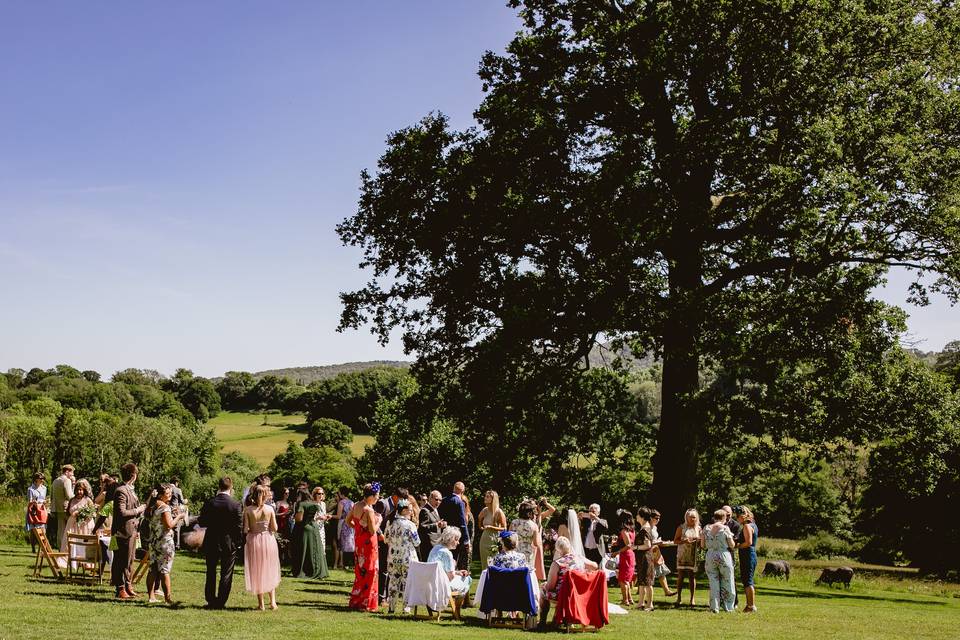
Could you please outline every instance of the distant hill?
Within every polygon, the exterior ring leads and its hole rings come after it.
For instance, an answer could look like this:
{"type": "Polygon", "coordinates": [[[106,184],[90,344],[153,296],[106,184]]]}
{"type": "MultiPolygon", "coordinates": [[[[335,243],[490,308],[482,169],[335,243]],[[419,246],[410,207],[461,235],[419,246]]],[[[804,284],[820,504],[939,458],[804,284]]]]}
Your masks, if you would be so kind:
{"type": "MultiPolygon", "coordinates": [[[[256,380],[268,375],[288,378],[299,384],[306,386],[313,382],[334,377],[339,374],[355,372],[377,367],[409,368],[413,362],[404,361],[376,360],[374,361],[353,362],[331,365],[281,368],[254,372],[252,374],[256,380]]],[[[628,369],[637,370],[646,368],[654,364],[654,359],[648,356],[641,359],[636,358],[626,349],[614,352],[608,344],[594,346],[589,355],[590,364],[592,368],[601,367],[609,367],[619,357],[626,361],[628,369]]],[[[212,378],[215,382],[221,378],[212,378]]]]}
{"type": "Polygon", "coordinates": [[[611,342],[595,345],[591,350],[588,356],[591,368],[604,368],[611,367],[617,359],[622,360],[625,365],[627,370],[636,371],[649,368],[657,361],[650,355],[645,355],[641,358],[638,358],[633,355],[628,347],[624,347],[618,350],[612,348],[611,342]]]}
{"type": "Polygon", "coordinates": [[[378,360],[374,361],[355,362],[320,366],[292,367],[261,371],[252,373],[256,380],[268,375],[288,378],[302,385],[308,385],[312,382],[334,377],[340,374],[361,371],[376,367],[409,368],[412,363],[405,361],[397,361],[378,360]]]}

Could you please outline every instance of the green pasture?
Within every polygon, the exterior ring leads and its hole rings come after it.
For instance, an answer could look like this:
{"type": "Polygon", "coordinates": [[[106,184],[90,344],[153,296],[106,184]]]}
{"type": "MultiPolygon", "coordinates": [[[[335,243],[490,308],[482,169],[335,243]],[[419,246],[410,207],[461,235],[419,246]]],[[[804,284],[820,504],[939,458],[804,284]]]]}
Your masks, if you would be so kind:
{"type": "MultiPolygon", "coordinates": [[[[238,569],[228,610],[211,612],[202,609],[204,569],[201,558],[185,552],[176,557],[172,579],[174,598],[182,602],[178,608],[147,604],[144,599],[133,602],[115,602],[110,587],[59,583],[47,577],[35,579],[30,576],[33,559],[26,546],[3,545],[0,550],[0,639],[35,637],[72,639],[80,635],[150,634],[169,639],[294,637],[355,638],[381,637],[435,639],[520,638],[520,631],[488,629],[475,622],[475,609],[465,609],[465,621],[417,621],[408,617],[352,612],[346,606],[353,573],[334,571],[329,579],[319,582],[284,578],[278,593],[280,608],[277,612],[254,611],[255,598],[243,591],[242,569],[238,569]]],[[[603,638],[631,640],[640,637],[740,638],[752,640],[803,638],[867,639],[895,633],[899,637],[940,639],[954,637],[960,625],[960,586],[924,581],[908,573],[889,570],[889,575],[858,575],[851,588],[814,586],[818,568],[798,565],[792,580],[758,579],[758,614],[711,614],[705,607],[674,609],[658,588],[655,598],[657,610],[651,613],[632,611],[626,616],[611,616],[611,624],[600,632],[603,638]]],[[[706,580],[701,580],[697,598],[700,605],[707,603],[706,580]]],[[[611,601],[619,600],[619,592],[611,589],[611,601]]]]}
{"type": "MultiPolygon", "coordinates": [[[[290,415],[245,413],[241,412],[223,412],[209,422],[222,444],[224,452],[236,451],[251,456],[265,468],[270,464],[276,455],[285,450],[289,441],[302,442],[307,435],[304,415],[295,414],[290,415]]],[[[370,435],[357,435],[349,447],[355,456],[361,456],[365,446],[374,442],[370,435]]]]}

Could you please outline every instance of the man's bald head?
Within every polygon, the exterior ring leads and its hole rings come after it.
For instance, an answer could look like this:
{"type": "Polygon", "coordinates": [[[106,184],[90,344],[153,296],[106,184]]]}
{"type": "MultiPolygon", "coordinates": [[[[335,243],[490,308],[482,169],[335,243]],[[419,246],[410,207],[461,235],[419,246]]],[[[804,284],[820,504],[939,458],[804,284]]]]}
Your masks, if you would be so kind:
{"type": "Polygon", "coordinates": [[[465,486],[463,482],[457,481],[454,485],[453,489],[453,493],[458,495],[462,494],[465,490],[465,486]]]}

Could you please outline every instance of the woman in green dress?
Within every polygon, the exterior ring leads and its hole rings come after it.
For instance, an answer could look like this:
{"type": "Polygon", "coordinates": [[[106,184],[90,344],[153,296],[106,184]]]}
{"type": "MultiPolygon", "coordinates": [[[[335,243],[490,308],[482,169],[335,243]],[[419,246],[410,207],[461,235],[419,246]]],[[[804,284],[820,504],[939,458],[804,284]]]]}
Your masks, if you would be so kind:
{"type": "Polygon", "coordinates": [[[324,525],[323,519],[325,515],[321,513],[322,489],[317,489],[312,496],[302,496],[295,517],[295,525],[293,535],[296,542],[295,552],[292,565],[292,576],[299,578],[323,579],[328,576],[324,545],[321,529],[324,525]]]}

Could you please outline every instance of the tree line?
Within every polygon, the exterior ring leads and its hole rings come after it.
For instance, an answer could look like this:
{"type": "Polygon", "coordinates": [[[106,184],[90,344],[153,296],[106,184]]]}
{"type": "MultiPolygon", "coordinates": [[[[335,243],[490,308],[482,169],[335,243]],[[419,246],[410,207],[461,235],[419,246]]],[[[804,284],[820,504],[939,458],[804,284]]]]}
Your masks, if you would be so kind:
{"type": "MultiPolygon", "coordinates": [[[[954,342],[928,363],[891,344],[880,365],[838,390],[815,369],[791,371],[776,386],[745,380],[715,363],[705,363],[700,390],[711,416],[695,507],[740,501],[753,507],[769,535],[797,538],[824,532],[849,553],[874,561],[909,561],[925,567],[958,566],[955,554],[924,543],[925,535],[957,535],[952,519],[942,517],[944,505],[956,504],[960,470],[960,342],[954,342]],[[827,433],[823,422],[844,422],[827,433]]],[[[537,395],[535,406],[475,421],[476,415],[453,411],[407,370],[385,368],[348,373],[311,386],[306,440],[290,444],[266,469],[278,486],[291,486],[301,479],[327,486],[357,486],[370,479],[417,489],[442,488],[464,479],[476,497],[488,486],[499,490],[506,504],[526,496],[548,495],[563,504],[582,505],[596,501],[608,507],[645,503],[651,486],[663,371],[658,363],[644,369],[589,368],[558,382],[551,393],[537,395]],[[355,432],[371,433],[375,443],[356,460],[347,447],[355,432]]],[[[205,420],[219,409],[244,409],[221,390],[237,387],[233,373],[213,384],[180,369],[170,379],[150,371],[128,370],[114,374],[110,383],[63,365],[43,374],[12,370],[0,377],[0,486],[6,494],[20,494],[35,469],[50,472],[65,461],[75,464],[78,475],[92,477],[132,459],[140,465],[146,484],[179,475],[188,494],[200,498],[212,492],[216,478],[225,472],[243,482],[263,471],[246,455],[220,453],[220,445],[205,420]]],[[[286,410],[285,395],[276,394],[277,404],[258,405],[263,410],[286,410]]],[[[260,388],[296,388],[290,380],[260,388]]],[[[241,403],[256,397],[253,381],[241,403]]]]}

